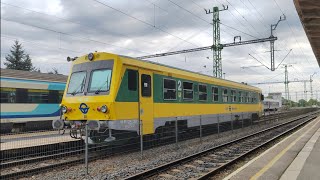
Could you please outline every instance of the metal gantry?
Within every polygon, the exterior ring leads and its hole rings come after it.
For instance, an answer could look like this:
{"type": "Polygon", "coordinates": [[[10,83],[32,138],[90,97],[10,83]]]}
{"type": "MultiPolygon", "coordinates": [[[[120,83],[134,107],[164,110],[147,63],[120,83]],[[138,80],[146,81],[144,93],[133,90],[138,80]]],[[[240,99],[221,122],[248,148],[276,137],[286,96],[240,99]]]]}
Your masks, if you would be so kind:
{"type": "Polygon", "coordinates": [[[212,12],[209,8],[208,12],[205,8],[206,14],[213,14],[213,24],[212,22],[213,28],[213,44],[212,48],[213,54],[213,76],[220,78],[222,78],[222,64],[221,59],[222,61],[221,52],[223,48],[223,47],[220,43],[220,25],[219,12],[222,11],[228,10],[228,6],[224,6],[223,4],[223,9],[219,9],[219,7],[213,7],[213,11],[212,12]]]}
{"type": "MultiPolygon", "coordinates": [[[[309,82],[310,82],[310,91],[312,91],[312,78],[314,74],[310,76],[310,80],[297,80],[289,81],[288,78],[288,72],[287,68],[291,66],[292,65],[284,65],[285,71],[285,81],[280,81],[268,82],[254,83],[250,83],[250,85],[254,85],[271,84],[277,84],[284,83],[285,85],[285,98],[288,100],[290,100],[290,98],[289,83],[295,83],[300,82],[304,83],[304,92],[303,90],[304,95],[304,99],[307,100],[307,90],[306,83],[309,82]]],[[[312,100],[312,96],[311,94],[311,98],[312,100]]]]}
{"type": "MultiPolygon", "coordinates": [[[[273,40],[271,41],[270,42],[270,51],[271,55],[270,53],[271,59],[271,68],[270,66],[271,71],[275,71],[275,67],[274,52],[274,43],[275,41],[273,40]]],[[[274,37],[273,35],[273,31],[277,30],[276,29],[276,28],[280,22],[286,20],[286,16],[283,14],[284,15],[280,16],[280,18],[276,24],[272,24],[271,27],[271,36],[269,37],[274,37]]]]}
{"type": "Polygon", "coordinates": [[[288,69],[287,71],[288,66],[290,67],[292,65],[285,65],[284,64],[285,72],[285,83],[284,81],[285,87],[285,96],[287,100],[290,100],[289,90],[289,86],[287,85],[289,85],[288,74],[288,69]]]}
{"type": "MultiPolygon", "coordinates": [[[[203,47],[196,48],[181,50],[177,51],[173,51],[164,53],[160,53],[156,54],[143,56],[137,57],[135,58],[140,59],[147,59],[159,57],[168,56],[172,55],[188,53],[193,52],[207,50],[213,49],[213,46],[207,46],[203,47]]],[[[277,40],[277,37],[267,37],[269,38],[264,38],[251,40],[245,41],[239,41],[235,42],[235,40],[233,43],[219,44],[223,47],[229,47],[243,45],[258,43],[264,42],[277,40]]]]}
{"type": "Polygon", "coordinates": [[[313,77],[316,73],[317,72],[313,73],[314,74],[310,75],[310,87],[311,95],[311,99],[313,99],[313,91],[312,84],[313,78],[312,80],[313,77]]]}
{"type": "Polygon", "coordinates": [[[222,10],[217,7],[213,7],[212,11],[210,10],[206,10],[205,8],[206,14],[213,14],[213,45],[211,46],[202,47],[182,50],[162,53],[137,57],[135,58],[140,59],[146,59],[160,57],[173,55],[193,52],[207,50],[211,49],[213,52],[213,76],[215,77],[222,78],[222,61],[221,52],[224,47],[230,47],[234,46],[265,42],[270,41],[271,63],[271,67],[267,69],[269,69],[273,72],[276,68],[275,69],[274,56],[274,43],[277,39],[277,37],[273,36],[273,31],[275,31],[279,23],[280,22],[286,19],[285,15],[281,16],[277,23],[271,25],[271,33],[270,37],[266,38],[256,39],[245,41],[241,41],[241,40],[241,36],[235,36],[234,38],[234,42],[232,43],[221,44],[220,41],[220,25],[219,12],[221,11],[228,10],[228,6],[223,6],[222,10]],[[236,42],[237,37],[238,38],[240,39],[240,40],[236,42]]]}

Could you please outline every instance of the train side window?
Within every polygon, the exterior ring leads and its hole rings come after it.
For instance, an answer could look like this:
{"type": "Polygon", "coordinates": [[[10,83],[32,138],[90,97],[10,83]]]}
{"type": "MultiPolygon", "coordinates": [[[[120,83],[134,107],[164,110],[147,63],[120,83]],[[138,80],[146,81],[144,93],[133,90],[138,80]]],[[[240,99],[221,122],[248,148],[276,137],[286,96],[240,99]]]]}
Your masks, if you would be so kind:
{"type": "Polygon", "coordinates": [[[199,100],[202,101],[207,101],[207,85],[200,84],[198,85],[199,87],[198,86],[199,93],[199,100]]]}
{"type": "Polygon", "coordinates": [[[30,89],[29,88],[27,97],[28,99],[28,103],[48,103],[49,97],[49,92],[48,90],[30,89]]]}
{"type": "Polygon", "coordinates": [[[251,103],[254,103],[255,101],[255,93],[251,93],[251,103]]]}
{"type": "Polygon", "coordinates": [[[249,103],[250,95],[250,93],[248,92],[246,92],[245,102],[248,103],[249,103]]]}
{"type": "Polygon", "coordinates": [[[249,92],[248,99],[248,103],[252,103],[252,96],[253,96],[252,92],[249,92]]]}
{"type": "Polygon", "coordinates": [[[59,91],[54,90],[50,90],[49,92],[48,99],[48,103],[60,103],[59,98],[59,91]]]}
{"type": "Polygon", "coordinates": [[[258,97],[257,99],[258,94],[256,93],[254,93],[254,103],[257,103],[258,101],[258,97]]]}
{"type": "Polygon", "coordinates": [[[183,99],[188,100],[193,100],[193,83],[189,82],[183,82],[183,99]]]}
{"type": "Polygon", "coordinates": [[[20,88],[16,90],[16,102],[19,103],[28,103],[28,91],[29,90],[20,88]]]}
{"type": "Polygon", "coordinates": [[[164,100],[176,100],[176,81],[171,79],[163,79],[163,96],[164,100]]]}
{"type": "Polygon", "coordinates": [[[150,75],[142,74],[141,77],[141,93],[143,97],[151,97],[151,77],[150,75]]]}
{"type": "Polygon", "coordinates": [[[16,101],[16,89],[12,88],[1,88],[1,103],[15,103],[16,101]]]}
{"type": "Polygon", "coordinates": [[[243,99],[244,101],[243,97],[244,99],[243,95],[245,94],[241,91],[238,92],[239,96],[239,102],[242,103],[244,102],[243,99]]]}
{"type": "Polygon", "coordinates": [[[223,101],[224,102],[228,102],[229,101],[228,90],[229,89],[223,89],[223,95],[222,93],[223,101]]]}
{"type": "Polygon", "coordinates": [[[218,87],[212,87],[212,91],[213,99],[214,102],[218,102],[219,100],[219,91],[218,87]]]}
{"type": "Polygon", "coordinates": [[[236,102],[237,101],[236,98],[236,91],[235,90],[231,90],[231,100],[232,102],[236,102]]]}
{"type": "Polygon", "coordinates": [[[137,89],[137,71],[135,70],[128,70],[128,90],[132,91],[136,91],[137,89]]]}

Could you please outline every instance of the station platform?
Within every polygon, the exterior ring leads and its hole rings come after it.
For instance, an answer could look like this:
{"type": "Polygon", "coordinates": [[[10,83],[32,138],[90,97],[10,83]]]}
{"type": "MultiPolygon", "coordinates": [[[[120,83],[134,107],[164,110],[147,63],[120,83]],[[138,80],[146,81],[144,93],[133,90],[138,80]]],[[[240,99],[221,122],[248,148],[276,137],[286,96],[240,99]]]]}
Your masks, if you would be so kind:
{"type": "Polygon", "coordinates": [[[317,118],[296,132],[285,138],[255,158],[251,160],[223,179],[226,180],[240,180],[244,179],[257,180],[275,180],[279,179],[284,180],[293,180],[297,179],[300,180],[304,179],[313,180],[320,180],[320,115],[317,118]]]}
{"type": "Polygon", "coordinates": [[[64,135],[60,135],[55,131],[50,131],[46,132],[41,132],[26,134],[20,134],[4,136],[1,137],[1,146],[0,150],[2,151],[7,150],[12,150],[16,149],[32,147],[53,144],[68,142],[75,141],[79,141],[79,139],[77,139],[71,138],[67,131],[64,135]]]}

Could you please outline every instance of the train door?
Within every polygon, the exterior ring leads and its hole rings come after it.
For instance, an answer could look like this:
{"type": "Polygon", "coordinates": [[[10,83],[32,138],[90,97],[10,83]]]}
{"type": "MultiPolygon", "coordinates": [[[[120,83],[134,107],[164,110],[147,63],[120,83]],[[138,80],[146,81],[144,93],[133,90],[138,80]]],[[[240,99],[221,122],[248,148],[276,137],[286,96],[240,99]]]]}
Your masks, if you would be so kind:
{"type": "Polygon", "coordinates": [[[153,105],[153,91],[152,86],[153,88],[152,76],[153,76],[151,71],[146,70],[142,69],[139,69],[139,91],[140,89],[139,95],[140,119],[142,120],[143,126],[143,134],[149,134],[154,132],[154,124],[153,105]]]}

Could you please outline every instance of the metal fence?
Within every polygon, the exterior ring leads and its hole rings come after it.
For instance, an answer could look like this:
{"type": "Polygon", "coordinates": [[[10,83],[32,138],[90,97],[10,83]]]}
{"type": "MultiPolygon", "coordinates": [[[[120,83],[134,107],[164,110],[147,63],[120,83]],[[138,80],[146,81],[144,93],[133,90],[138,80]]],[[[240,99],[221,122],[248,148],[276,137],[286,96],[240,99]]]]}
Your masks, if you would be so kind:
{"type": "MultiPolygon", "coordinates": [[[[200,144],[206,136],[215,135],[211,138],[219,137],[224,132],[232,133],[243,130],[243,128],[265,126],[271,126],[281,119],[293,117],[299,114],[310,112],[313,109],[305,109],[301,110],[295,110],[288,113],[273,113],[268,116],[264,116],[259,120],[254,120],[246,114],[242,113],[223,115],[202,115],[189,117],[187,121],[185,117],[175,117],[166,120],[165,124],[155,129],[154,134],[142,135],[142,130],[144,126],[143,121],[138,120],[131,123],[135,124],[134,128],[129,131],[125,130],[125,125],[123,130],[106,129],[99,133],[95,131],[89,130],[88,125],[85,126],[82,132],[82,139],[75,139],[70,137],[70,130],[66,130],[61,136],[57,131],[44,131],[28,133],[11,134],[1,135],[1,151],[0,155],[1,165],[1,179],[17,176],[17,174],[29,173],[36,168],[44,170],[62,165],[77,163],[85,163],[88,174],[90,171],[89,162],[95,160],[114,155],[125,154],[129,152],[140,152],[142,157],[145,150],[155,147],[171,144],[176,145],[179,149],[179,143],[191,139],[199,140],[200,144]],[[43,164],[49,164],[50,166],[46,166],[43,164]],[[18,166],[18,170],[13,169],[18,166]],[[212,124],[207,122],[216,122],[212,124]]],[[[125,120],[119,124],[126,124],[125,120]]]]}

